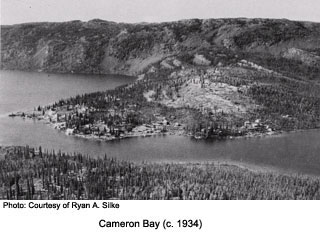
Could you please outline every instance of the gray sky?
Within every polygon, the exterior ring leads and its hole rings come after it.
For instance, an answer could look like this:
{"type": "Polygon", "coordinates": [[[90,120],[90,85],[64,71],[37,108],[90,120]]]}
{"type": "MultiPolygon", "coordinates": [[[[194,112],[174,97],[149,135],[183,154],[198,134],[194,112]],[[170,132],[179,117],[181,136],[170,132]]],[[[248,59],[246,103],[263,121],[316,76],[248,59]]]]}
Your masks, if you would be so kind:
{"type": "Polygon", "coordinates": [[[96,18],[119,22],[155,22],[170,21],[191,18],[216,18],[245,17],[252,18],[256,17],[267,18],[286,18],[294,20],[303,20],[320,22],[320,0],[1,0],[1,24],[12,24],[26,22],[51,21],[56,21],[81,20],[85,21],[96,18]]]}

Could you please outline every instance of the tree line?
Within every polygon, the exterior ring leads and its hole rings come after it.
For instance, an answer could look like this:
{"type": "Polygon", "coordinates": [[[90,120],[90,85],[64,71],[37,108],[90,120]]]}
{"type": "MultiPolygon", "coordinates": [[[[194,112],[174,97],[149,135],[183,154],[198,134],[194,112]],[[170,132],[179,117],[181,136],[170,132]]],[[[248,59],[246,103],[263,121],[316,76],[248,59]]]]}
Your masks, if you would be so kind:
{"type": "Polygon", "coordinates": [[[315,177],[286,175],[264,172],[254,172],[233,166],[208,163],[187,163],[183,164],[171,163],[156,163],[121,161],[105,156],[101,158],[92,158],[86,155],[65,153],[32,148],[27,147],[5,147],[0,149],[1,154],[0,161],[0,199],[133,199],[176,199],[187,200],[198,199],[202,200],[215,199],[320,199],[320,179],[315,177]]]}

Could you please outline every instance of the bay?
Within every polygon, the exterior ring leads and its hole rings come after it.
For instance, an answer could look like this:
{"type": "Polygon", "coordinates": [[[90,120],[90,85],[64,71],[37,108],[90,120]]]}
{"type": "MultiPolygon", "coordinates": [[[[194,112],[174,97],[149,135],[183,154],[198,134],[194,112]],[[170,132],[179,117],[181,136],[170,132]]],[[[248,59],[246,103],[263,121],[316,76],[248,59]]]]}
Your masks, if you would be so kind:
{"type": "Polygon", "coordinates": [[[110,89],[123,84],[129,83],[135,79],[122,76],[104,76],[34,73],[14,71],[0,71],[0,145],[27,145],[37,147],[41,145],[44,149],[59,150],[70,153],[78,152],[96,157],[106,155],[123,160],[154,162],[225,162],[250,168],[267,169],[288,173],[303,174],[308,174],[320,176],[320,130],[313,130],[298,132],[286,133],[276,136],[253,138],[243,138],[234,140],[214,141],[195,140],[184,136],[165,136],[132,138],[119,141],[106,142],[67,136],[62,132],[53,129],[42,122],[27,119],[7,117],[10,112],[32,110],[35,106],[48,104],[58,100],[79,94],[110,89]]]}

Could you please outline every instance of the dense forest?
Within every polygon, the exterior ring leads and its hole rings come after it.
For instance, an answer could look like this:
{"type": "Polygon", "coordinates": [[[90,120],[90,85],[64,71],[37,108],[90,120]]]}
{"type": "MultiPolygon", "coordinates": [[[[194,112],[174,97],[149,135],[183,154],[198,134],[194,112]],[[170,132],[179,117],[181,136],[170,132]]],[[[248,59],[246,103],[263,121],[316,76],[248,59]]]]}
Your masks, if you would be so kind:
{"type": "Polygon", "coordinates": [[[36,149],[27,146],[25,147],[0,147],[0,199],[51,199],[162,199],[199,199],[203,200],[212,199],[251,199],[320,199],[320,179],[306,176],[293,176],[264,172],[252,171],[234,166],[209,163],[197,164],[141,163],[116,160],[107,156],[95,159],[79,154],[69,154],[44,150],[40,147],[36,149]]]}

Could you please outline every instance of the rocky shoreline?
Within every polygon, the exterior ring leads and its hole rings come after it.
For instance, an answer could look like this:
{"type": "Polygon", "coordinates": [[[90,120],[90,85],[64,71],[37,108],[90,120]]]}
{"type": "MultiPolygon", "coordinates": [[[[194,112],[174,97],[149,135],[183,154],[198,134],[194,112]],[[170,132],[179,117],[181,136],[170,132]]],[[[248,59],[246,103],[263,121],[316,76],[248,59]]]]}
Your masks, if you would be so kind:
{"type": "MultiPolygon", "coordinates": [[[[93,140],[108,141],[118,140],[135,137],[149,137],[153,136],[174,135],[184,136],[191,137],[198,140],[211,139],[199,133],[193,134],[189,132],[186,132],[185,127],[179,123],[171,124],[164,118],[159,118],[163,120],[154,123],[148,124],[143,124],[134,128],[129,132],[124,132],[117,136],[113,135],[102,135],[96,132],[86,133],[75,133],[74,129],[66,128],[66,123],[63,121],[57,121],[56,117],[59,111],[49,110],[45,112],[41,111],[36,111],[18,112],[9,114],[9,117],[15,117],[26,118],[35,120],[40,121],[48,125],[52,128],[57,130],[62,131],[67,135],[71,135],[76,137],[93,140]]],[[[225,136],[220,136],[218,135],[213,138],[220,139],[230,139],[249,138],[270,136],[277,135],[281,133],[281,131],[275,131],[261,123],[259,119],[254,123],[249,123],[248,121],[244,124],[243,128],[251,128],[251,131],[247,131],[245,134],[236,136],[229,135],[225,136]]],[[[99,124],[94,125],[90,128],[94,129],[99,128],[99,124]]]]}

